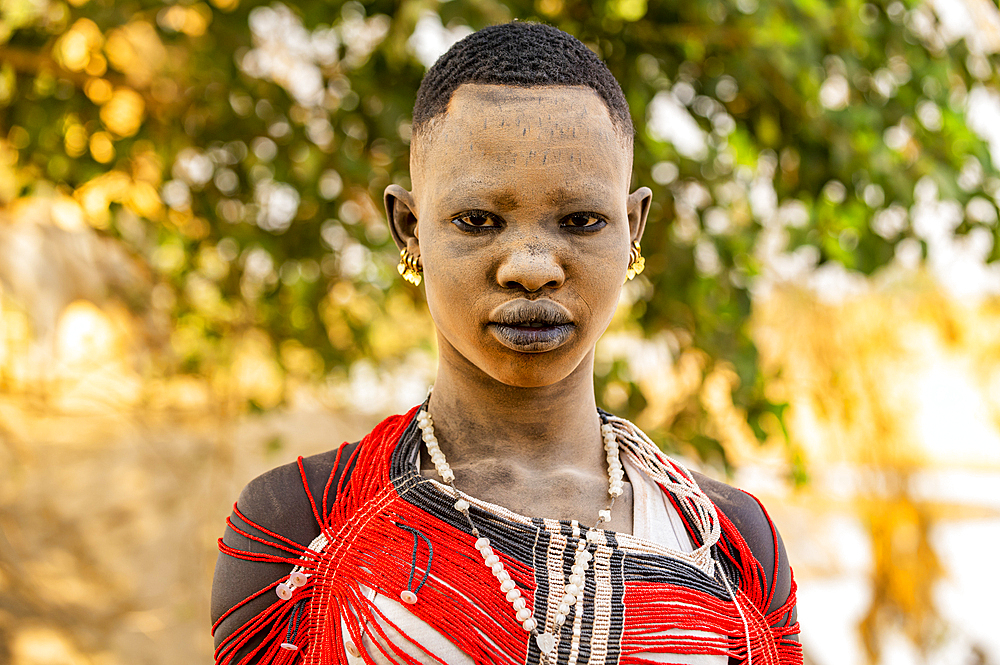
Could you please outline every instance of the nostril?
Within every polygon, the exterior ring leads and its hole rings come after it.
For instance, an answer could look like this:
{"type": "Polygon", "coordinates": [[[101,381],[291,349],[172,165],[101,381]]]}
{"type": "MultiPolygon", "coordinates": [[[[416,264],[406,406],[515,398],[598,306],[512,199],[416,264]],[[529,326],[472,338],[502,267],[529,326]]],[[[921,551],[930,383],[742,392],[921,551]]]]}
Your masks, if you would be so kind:
{"type": "Polygon", "coordinates": [[[503,283],[504,288],[522,290],[529,292],[533,292],[548,288],[558,288],[563,281],[558,279],[553,279],[543,282],[541,280],[523,279],[518,280],[509,280],[503,283]]]}
{"type": "Polygon", "coordinates": [[[565,278],[564,271],[561,263],[551,251],[540,249],[536,246],[524,248],[520,251],[513,251],[505,256],[498,265],[496,277],[498,283],[509,289],[523,290],[530,293],[545,289],[559,288],[565,278]]]}

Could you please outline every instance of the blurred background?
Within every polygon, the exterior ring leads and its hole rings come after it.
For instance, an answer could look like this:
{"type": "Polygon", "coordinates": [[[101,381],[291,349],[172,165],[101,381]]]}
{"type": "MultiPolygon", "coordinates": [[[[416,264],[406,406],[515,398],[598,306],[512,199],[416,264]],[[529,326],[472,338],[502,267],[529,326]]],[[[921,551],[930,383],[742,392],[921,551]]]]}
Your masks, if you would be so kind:
{"type": "Polygon", "coordinates": [[[266,469],[358,438],[383,416],[418,403],[434,375],[435,340],[420,291],[401,281],[379,201],[387,183],[406,185],[411,106],[422,74],[451,43],[482,26],[515,18],[545,21],[575,34],[605,59],[625,90],[637,128],[634,185],[654,188],[654,203],[643,247],[648,269],[626,287],[616,320],[598,347],[597,391],[603,407],[636,420],[666,451],[761,496],[781,529],[796,571],[806,662],[823,665],[1000,663],[997,556],[1000,546],[1000,171],[1000,15],[995,0],[549,0],[243,1],[0,0],[0,665],[210,663],[208,603],[218,535],[241,486],[266,469]]]}

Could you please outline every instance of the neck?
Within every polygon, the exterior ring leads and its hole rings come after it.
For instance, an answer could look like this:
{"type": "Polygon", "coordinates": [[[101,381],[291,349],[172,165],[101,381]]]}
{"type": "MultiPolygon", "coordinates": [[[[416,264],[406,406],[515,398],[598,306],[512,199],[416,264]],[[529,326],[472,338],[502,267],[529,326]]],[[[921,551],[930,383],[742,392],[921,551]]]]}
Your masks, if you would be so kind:
{"type": "Polygon", "coordinates": [[[435,430],[441,446],[451,464],[459,466],[494,459],[525,466],[539,472],[569,466],[582,470],[602,470],[605,465],[593,384],[593,350],[572,373],[557,383],[545,387],[522,388],[502,384],[473,366],[458,366],[445,362],[440,363],[429,407],[435,422],[435,430]]]}

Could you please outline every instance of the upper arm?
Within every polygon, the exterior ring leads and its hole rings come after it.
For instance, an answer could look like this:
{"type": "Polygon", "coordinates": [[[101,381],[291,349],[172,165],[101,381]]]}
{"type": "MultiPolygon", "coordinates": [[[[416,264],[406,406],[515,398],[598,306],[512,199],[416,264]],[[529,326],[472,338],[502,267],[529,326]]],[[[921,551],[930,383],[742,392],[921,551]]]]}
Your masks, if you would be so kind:
{"type": "MultiPolygon", "coordinates": [[[[324,490],[336,463],[337,454],[335,450],[302,460],[307,477],[305,485],[297,463],[288,464],[271,470],[252,480],[242,491],[237,502],[237,510],[246,517],[246,522],[234,511],[229,519],[240,531],[227,524],[222,540],[229,547],[246,552],[269,554],[286,558],[294,555],[268,544],[279,541],[247,522],[251,522],[305,547],[321,533],[313,509],[313,501],[322,515],[324,490]]],[[[232,608],[290,573],[293,564],[251,561],[220,553],[216,564],[212,590],[211,612],[213,625],[232,608]]],[[[276,595],[264,593],[237,608],[216,626],[214,635],[216,647],[242,625],[275,602],[276,595]]],[[[256,644],[252,643],[241,652],[247,653],[256,644]]],[[[330,491],[332,496],[336,489],[335,485],[330,491]]]]}
{"type": "MultiPolygon", "coordinates": [[[[743,537],[755,558],[762,566],[767,586],[764,594],[772,596],[767,610],[768,614],[786,604],[792,589],[792,577],[790,565],[781,536],[757,500],[749,494],[695,472],[695,479],[701,488],[732,523],[743,537]]],[[[796,611],[793,607],[791,614],[781,624],[788,625],[796,621],[796,611]]]]}

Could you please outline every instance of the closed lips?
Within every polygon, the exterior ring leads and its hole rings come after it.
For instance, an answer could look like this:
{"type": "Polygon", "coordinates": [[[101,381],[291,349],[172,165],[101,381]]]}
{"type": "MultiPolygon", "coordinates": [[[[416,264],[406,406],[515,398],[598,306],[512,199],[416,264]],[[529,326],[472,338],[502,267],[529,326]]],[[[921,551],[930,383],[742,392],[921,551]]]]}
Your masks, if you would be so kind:
{"type": "Polygon", "coordinates": [[[491,323],[524,328],[540,328],[567,325],[573,323],[569,313],[561,306],[549,300],[531,300],[521,299],[506,303],[493,311],[490,318],[491,323]]]}
{"type": "Polygon", "coordinates": [[[513,350],[525,353],[542,353],[559,347],[571,339],[575,326],[567,310],[560,305],[550,300],[531,301],[525,298],[505,303],[493,311],[488,328],[500,343],[513,350]]]}

